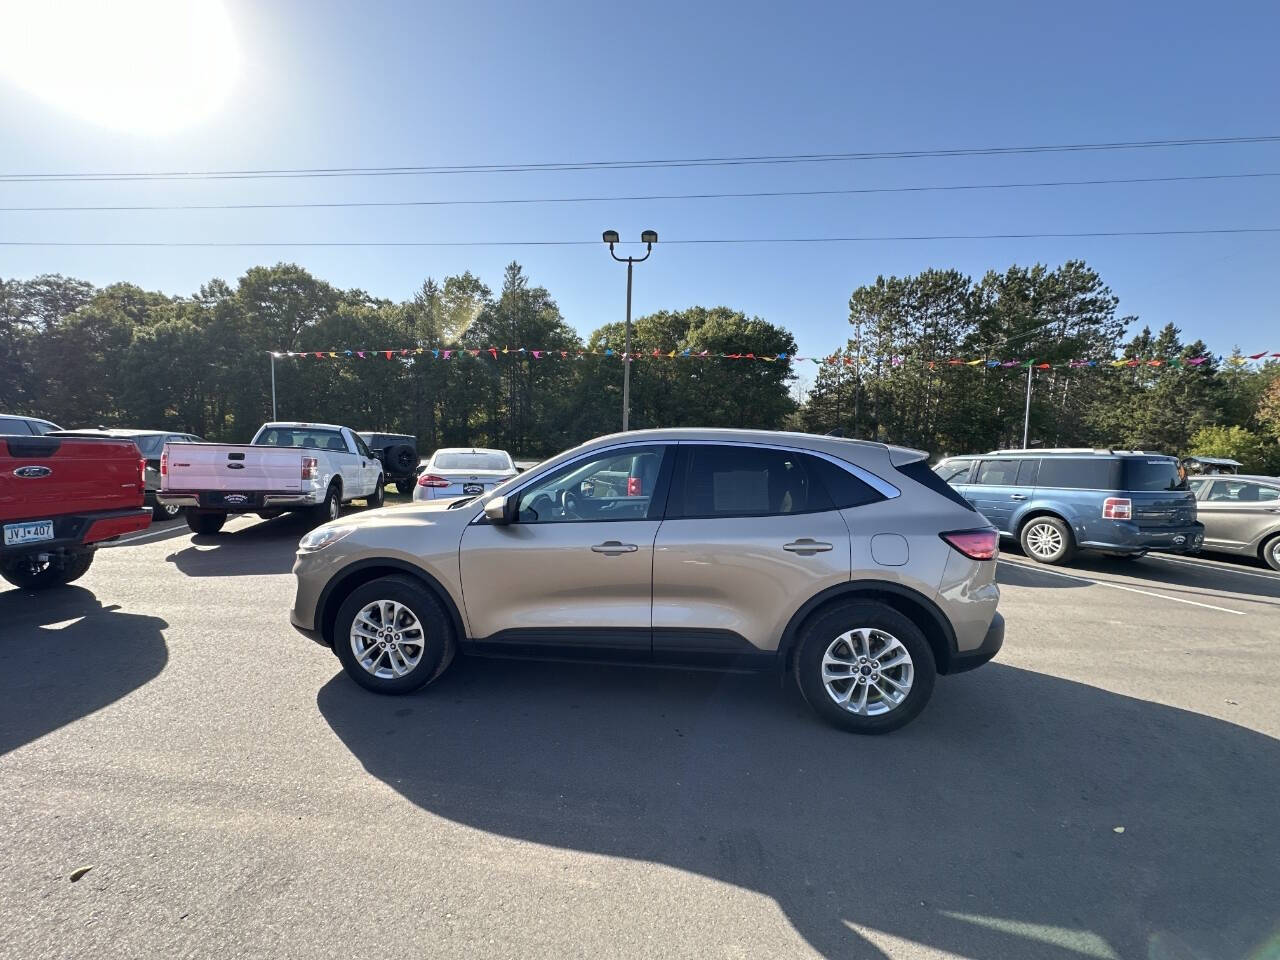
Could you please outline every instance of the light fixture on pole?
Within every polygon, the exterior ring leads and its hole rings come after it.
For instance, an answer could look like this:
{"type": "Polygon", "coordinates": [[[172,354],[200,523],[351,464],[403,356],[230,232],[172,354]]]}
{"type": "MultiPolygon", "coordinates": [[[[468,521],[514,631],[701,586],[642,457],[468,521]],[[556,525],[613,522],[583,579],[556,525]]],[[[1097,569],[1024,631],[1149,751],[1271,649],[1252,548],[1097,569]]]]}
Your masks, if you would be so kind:
{"type": "Polygon", "coordinates": [[[646,244],[646,254],[641,257],[619,257],[614,250],[614,245],[620,242],[618,231],[612,230],[605,230],[602,236],[603,242],[608,245],[611,256],[617,261],[627,264],[627,281],[625,338],[623,358],[624,377],[623,382],[622,417],[622,429],[625,433],[629,428],[629,409],[630,371],[632,360],[632,327],[631,318],[632,280],[634,264],[648,259],[651,254],[653,245],[658,241],[657,231],[646,230],[641,233],[641,242],[646,244]]]}

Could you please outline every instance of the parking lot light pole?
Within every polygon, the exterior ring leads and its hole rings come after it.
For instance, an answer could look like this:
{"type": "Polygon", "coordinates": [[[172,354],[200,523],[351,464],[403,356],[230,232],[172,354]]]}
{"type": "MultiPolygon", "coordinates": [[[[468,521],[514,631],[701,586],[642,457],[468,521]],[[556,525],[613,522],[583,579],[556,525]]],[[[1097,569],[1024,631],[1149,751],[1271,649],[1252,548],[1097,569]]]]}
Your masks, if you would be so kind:
{"type": "Polygon", "coordinates": [[[651,254],[653,245],[659,240],[656,231],[646,230],[641,233],[641,242],[646,243],[646,254],[641,257],[618,257],[614,249],[615,244],[619,242],[618,231],[608,230],[603,233],[603,242],[608,244],[611,256],[617,261],[627,263],[627,280],[625,337],[623,359],[624,370],[622,410],[622,432],[629,430],[629,404],[632,330],[631,313],[633,270],[634,264],[648,259],[651,254]]]}
{"type": "Polygon", "coordinates": [[[1032,385],[1032,379],[1033,369],[1029,364],[1028,371],[1024,420],[1024,431],[1022,449],[1028,449],[1029,425],[1029,419],[1032,385]]]}

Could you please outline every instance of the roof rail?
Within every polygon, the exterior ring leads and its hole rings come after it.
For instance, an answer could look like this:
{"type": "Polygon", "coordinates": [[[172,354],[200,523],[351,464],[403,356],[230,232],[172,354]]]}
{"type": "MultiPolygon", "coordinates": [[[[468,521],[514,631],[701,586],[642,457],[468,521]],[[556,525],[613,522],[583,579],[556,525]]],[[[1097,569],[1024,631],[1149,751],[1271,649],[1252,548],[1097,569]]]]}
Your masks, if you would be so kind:
{"type": "Polygon", "coordinates": [[[1061,453],[1112,453],[1111,449],[1097,448],[1004,448],[992,451],[987,455],[1010,454],[1061,453]]]}

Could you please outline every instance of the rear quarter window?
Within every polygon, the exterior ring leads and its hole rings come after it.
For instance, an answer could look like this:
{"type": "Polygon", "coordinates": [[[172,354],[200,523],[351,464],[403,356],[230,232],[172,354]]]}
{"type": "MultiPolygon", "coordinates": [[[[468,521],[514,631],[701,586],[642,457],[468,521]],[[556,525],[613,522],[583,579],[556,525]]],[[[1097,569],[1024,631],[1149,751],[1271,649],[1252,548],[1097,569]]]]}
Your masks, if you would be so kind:
{"type": "Polygon", "coordinates": [[[1037,484],[1040,487],[1101,490],[1128,489],[1122,486],[1118,460],[1100,457],[1090,458],[1068,458],[1046,457],[1041,460],[1037,484]]]}
{"type": "Polygon", "coordinates": [[[1130,457],[1122,460],[1121,480],[1120,489],[1132,491],[1171,491],[1188,489],[1185,472],[1177,461],[1172,459],[1130,457]]]}
{"type": "Polygon", "coordinates": [[[897,467],[898,472],[905,476],[958,505],[971,511],[976,512],[971,504],[957,491],[932,469],[928,465],[924,459],[912,463],[897,467]]]}

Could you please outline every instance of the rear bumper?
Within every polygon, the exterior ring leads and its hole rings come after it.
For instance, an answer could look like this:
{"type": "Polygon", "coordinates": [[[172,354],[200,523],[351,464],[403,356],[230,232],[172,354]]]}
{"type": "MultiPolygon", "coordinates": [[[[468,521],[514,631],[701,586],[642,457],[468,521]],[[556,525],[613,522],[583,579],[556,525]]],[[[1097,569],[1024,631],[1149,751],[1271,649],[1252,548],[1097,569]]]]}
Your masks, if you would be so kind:
{"type": "Polygon", "coordinates": [[[226,493],[219,491],[163,491],[156,495],[157,501],[164,505],[228,513],[255,512],[266,509],[290,509],[311,506],[323,501],[324,491],[289,492],[253,491],[226,493]]]}
{"type": "Polygon", "coordinates": [[[1105,539],[1081,540],[1078,545],[1083,548],[1103,550],[1118,553],[1140,553],[1152,550],[1179,553],[1194,553],[1202,549],[1204,540],[1204,525],[1197,521],[1187,525],[1161,528],[1141,527],[1132,522],[1116,521],[1108,532],[1105,539]]]}
{"type": "Polygon", "coordinates": [[[954,674],[974,669],[987,663],[1001,650],[1004,641],[1005,625],[1003,616],[997,612],[994,616],[981,645],[976,649],[953,654],[947,674],[954,674]]]}
{"type": "Polygon", "coordinates": [[[83,552],[94,548],[99,543],[130,533],[146,529],[151,524],[151,510],[134,507],[124,509],[53,517],[54,539],[5,547],[0,539],[0,559],[8,560],[42,554],[54,555],[83,552]]]}

